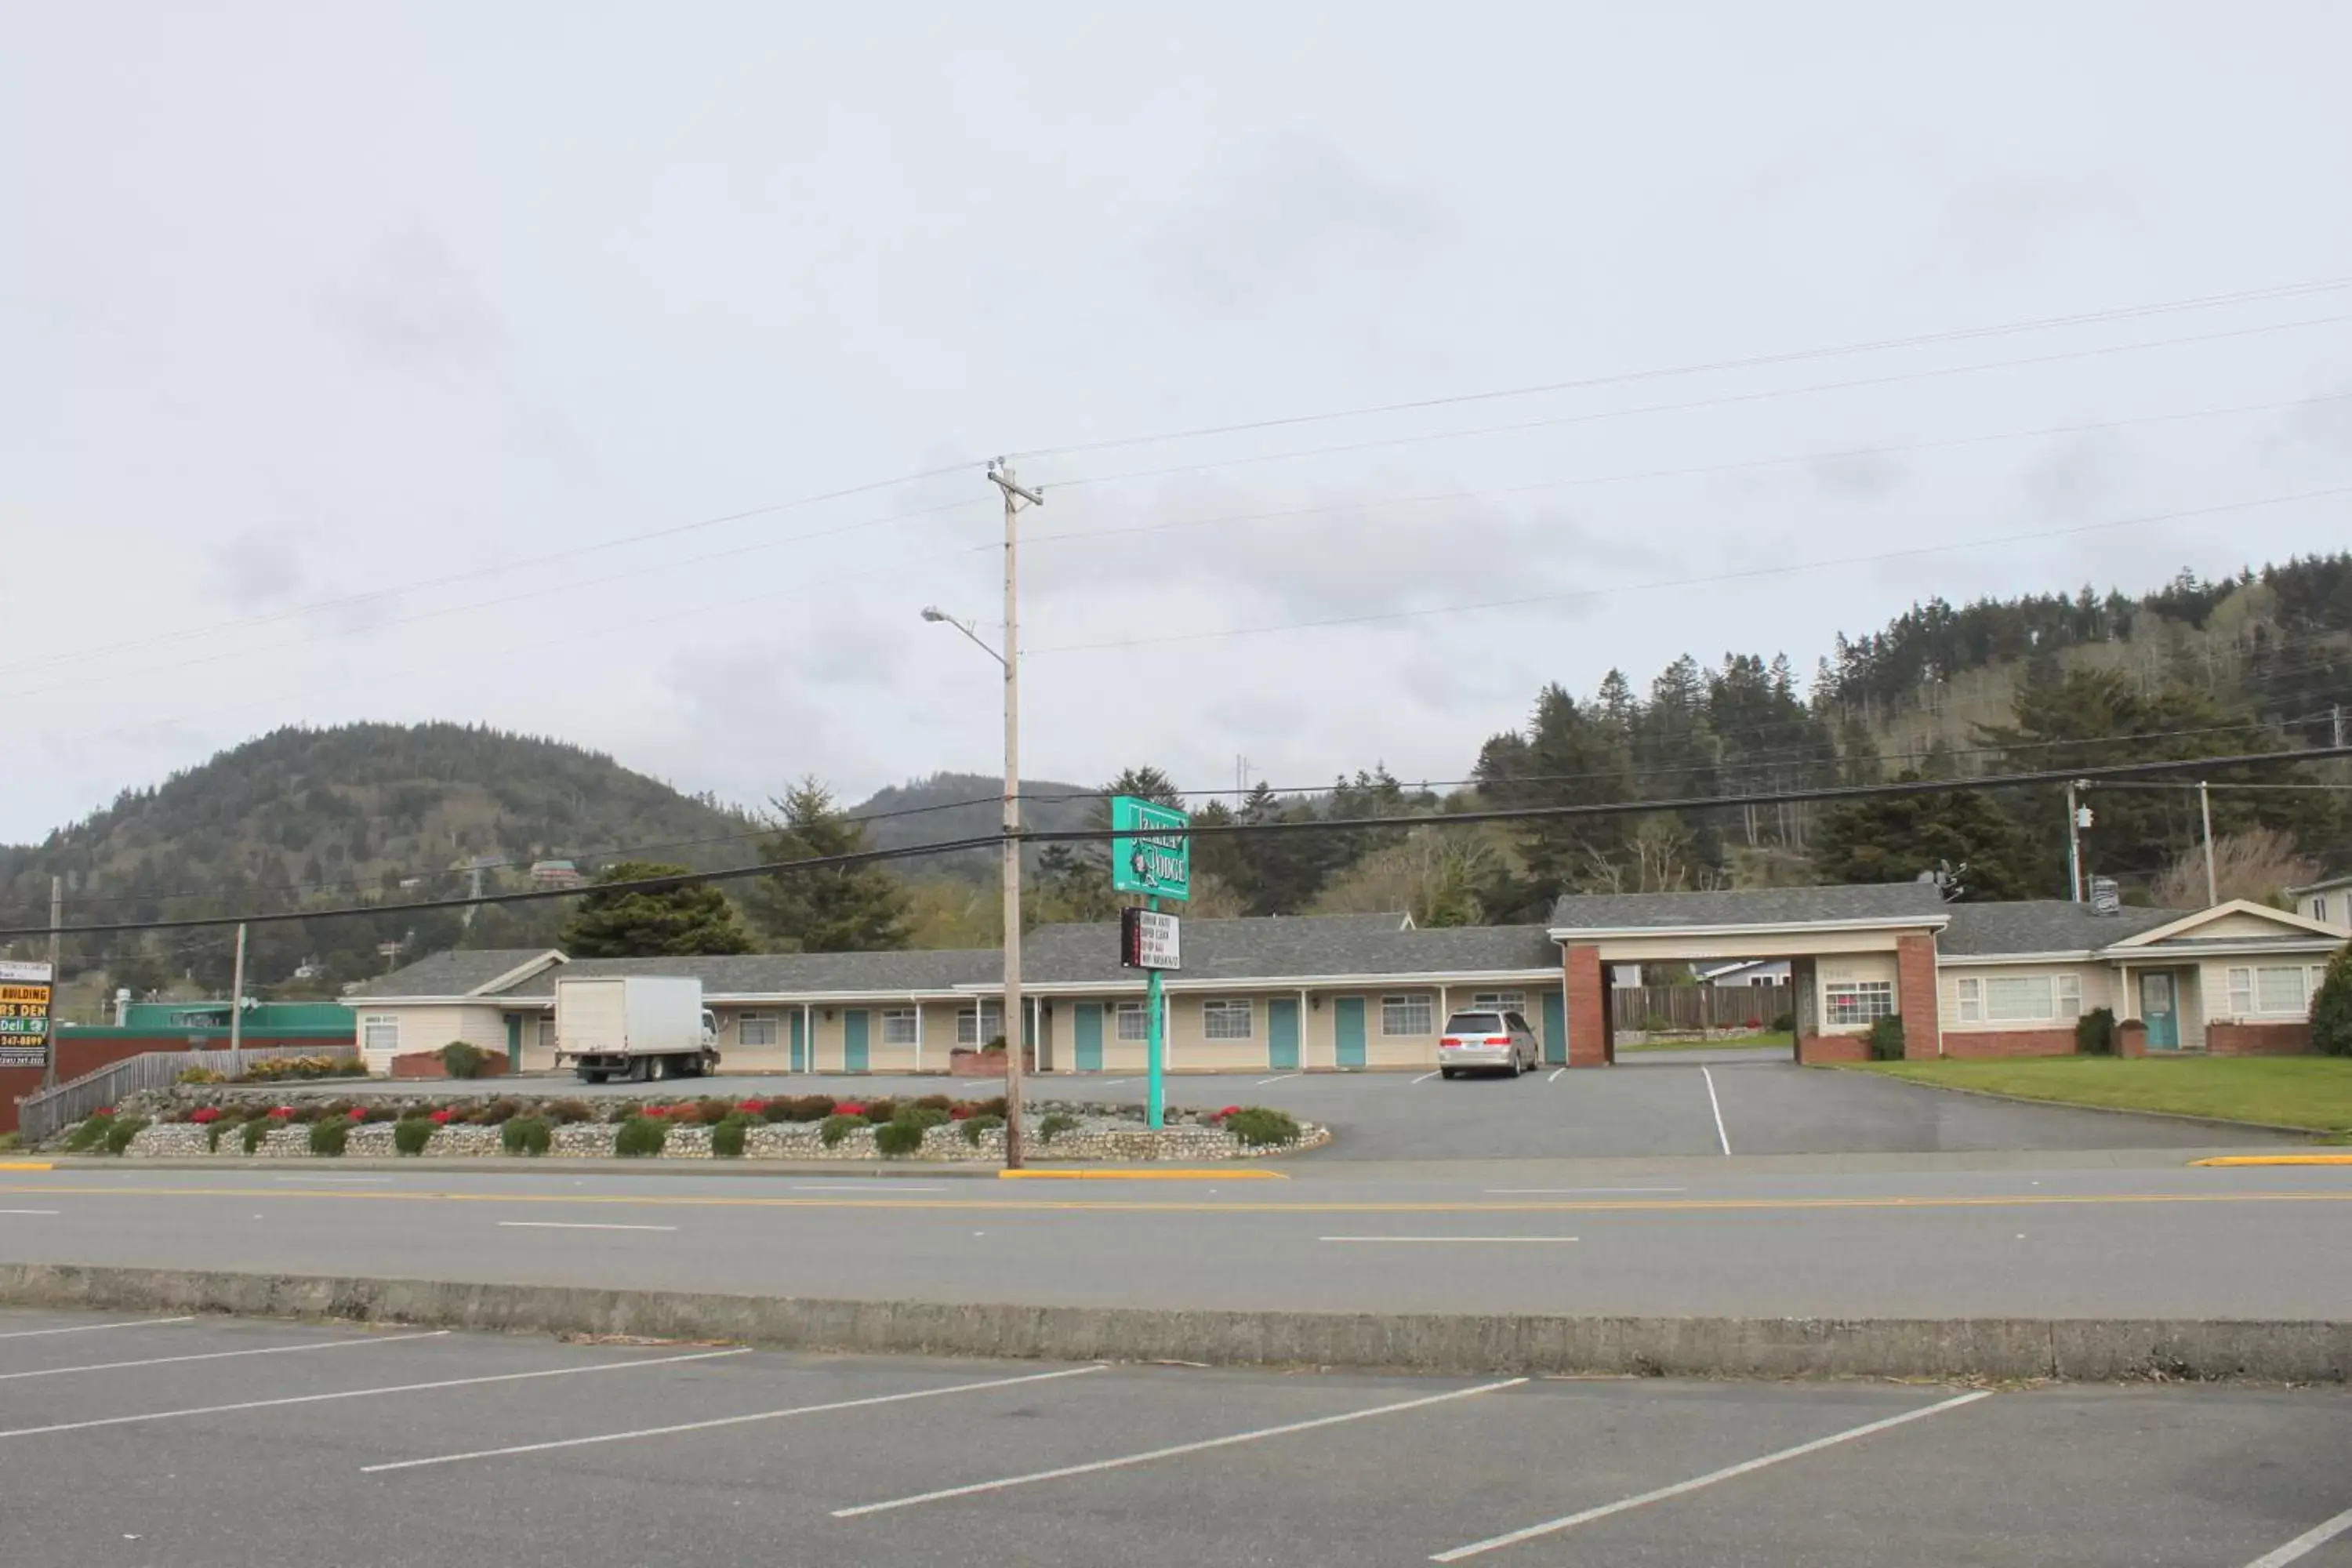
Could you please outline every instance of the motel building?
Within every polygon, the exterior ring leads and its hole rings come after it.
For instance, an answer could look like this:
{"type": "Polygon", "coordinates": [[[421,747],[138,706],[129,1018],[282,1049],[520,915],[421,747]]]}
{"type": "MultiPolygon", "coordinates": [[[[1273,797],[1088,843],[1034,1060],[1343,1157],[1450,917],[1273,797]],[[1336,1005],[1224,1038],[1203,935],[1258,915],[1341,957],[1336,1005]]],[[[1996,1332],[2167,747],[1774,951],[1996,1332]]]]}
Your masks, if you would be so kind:
{"type": "MultiPolygon", "coordinates": [[[[1447,1014],[1467,1008],[1518,1011],[1540,1037],[1548,1062],[1580,1069],[1615,1061],[1607,977],[1614,967],[1659,962],[1787,963],[1801,1061],[1860,1060],[1874,1021],[1900,1015],[1910,1058],[2039,1056],[2072,1053],[2078,1017],[2101,1006],[2140,1027],[2125,1032],[2126,1048],[2225,1055],[2307,1052],[2309,1007],[2326,961],[2347,937],[2346,923],[2237,900],[2197,912],[2126,908],[2105,914],[2069,901],[1948,904],[1932,885],[1910,884],[1560,898],[1546,925],[1421,929],[1402,914],[1183,921],[1181,969],[1165,974],[1167,1066],[1173,1072],[1430,1069],[1447,1014]]],[[[987,950],[572,961],[558,951],[461,950],[435,954],[351,990],[362,1049],[372,1072],[462,1039],[537,1071],[554,1067],[553,982],[561,975],[668,974],[698,977],[719,1027],[723,1072],[917,1073],[946,1071],[951,1051],[1003,1037],[1000,954],[987,950]]],[[[1024,1034],[1040,1073],[1139,1073],[1146,1067],[1145,974],[1119,966],[1117,923],[1045,925],[1024,940],[1024,1034]]]]}

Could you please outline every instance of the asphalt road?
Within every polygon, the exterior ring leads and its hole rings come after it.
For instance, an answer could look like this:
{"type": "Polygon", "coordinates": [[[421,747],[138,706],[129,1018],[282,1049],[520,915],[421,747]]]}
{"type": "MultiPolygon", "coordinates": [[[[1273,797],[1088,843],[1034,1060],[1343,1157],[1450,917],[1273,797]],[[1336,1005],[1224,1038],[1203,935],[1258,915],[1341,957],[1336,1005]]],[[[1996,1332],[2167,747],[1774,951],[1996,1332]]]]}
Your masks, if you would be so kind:
{"type": "Polygon", "coordinates": [[[1875,1568],[1890,1563],[2217,1568],[2352,1564],[2352,1486],[2340,1459],[2352,1399],[2342,1390],[2077,1386],[1992,1392],[1916,1386],[1292,1376],[1149,1367],[817,1358],[682,1345],[618,1346],[215,1320],[159,1322],[0,1312],[0,1561],[54,1568],[300,1568],[488,1562],[521,1568],[906,1563],[1163,1568],[1278,1563],[1637,1563],[1875,1568]]]}
{"type": "MultiPolygon", "coordinates": [[[[1518,1079],[1444,1079],[1407,1073],[1188,1075],[1167,1079],[1169,1103],[1202,1109],[1262,1103],[1334,1126],[1339,1136],[1316,1161],[1617,1158],[1687,1155],[2165,1149],[2294,1142],[2285,1135],[2217,1130],[2177,1120],[2007,1102],[1952,1093],[1867,1074],[1806,1068],[1774,1060],[1684,1061],[1664,1053],[1615,1069],[1549,1070],[1518,1079]]],[[[663,1095],[906,1097],[935,1093],[979,1099],[1002,1091],[991,1079],[813,1076],[718,1078],[651,1087],[663,1095]]],[[[1033,1099],[1140,1103],[1147,1087],[1139,1077],[1046,1077],[1030,1080],[1033,1099]]],[[[586,1086],[549,1075],[522,1080],[535,1094],[647,1094],[647,1086],[586,1086]]],[[[434,1092],[515,1093],[516,1080],[430,1086],[434,1092]]],[[[418,1085],[383,1085],[376,1092],[413,1095],[418,1085]]]]}
{"type": "Polygon", "coordinates": [[[1352,1310],[1452,1310],[1651,1314],[2338,1318],[2352,1297],[2352,1167],[2192,1168],[2170,1154],[2084,1157],[1858,1158],[1793,1170],[1783,1161],[1520,1162],[1433,1165],[1293,1164],[1286,1179],[1014,1184],[955,1176],[621,1173],[542,1165],[464,1172],[240,1165],[203,1171],[114,1166],[0,1173],[0,1259],[728,1291],[845,1299],[1352,1310]]]}

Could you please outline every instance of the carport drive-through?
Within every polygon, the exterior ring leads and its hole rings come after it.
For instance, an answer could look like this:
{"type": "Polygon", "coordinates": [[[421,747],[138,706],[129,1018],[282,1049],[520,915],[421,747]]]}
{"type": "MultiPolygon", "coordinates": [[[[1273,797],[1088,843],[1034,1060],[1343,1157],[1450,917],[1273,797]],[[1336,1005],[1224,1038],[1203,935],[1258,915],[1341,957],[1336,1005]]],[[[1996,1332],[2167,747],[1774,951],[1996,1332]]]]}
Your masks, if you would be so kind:
{"type": "Polygon", "coordinates": [[[465,1561],[708,1564],[930,1561],[1155,1568],[1262,1562],[1726,1562],[1831,1565],[1959,1560],[2001,1568],[2075,1560],[2250,1568],[2341,1560],[2352,1489],[2336,1458],[2352,1400],[2340,1389],[2062,1386],[2007,1392],[1864,1384],[1790,1385],[1212,1373],[1161,1367],[916,1361],[770,1353],[730,1345],[574,1345],[533,1339],[214,1319],[129,1320],[0,1311],[0,1451],[12,1488],[0,1534],[8,1561],[70,1568],[131,1563],[403,1564],[465,1561]]]}

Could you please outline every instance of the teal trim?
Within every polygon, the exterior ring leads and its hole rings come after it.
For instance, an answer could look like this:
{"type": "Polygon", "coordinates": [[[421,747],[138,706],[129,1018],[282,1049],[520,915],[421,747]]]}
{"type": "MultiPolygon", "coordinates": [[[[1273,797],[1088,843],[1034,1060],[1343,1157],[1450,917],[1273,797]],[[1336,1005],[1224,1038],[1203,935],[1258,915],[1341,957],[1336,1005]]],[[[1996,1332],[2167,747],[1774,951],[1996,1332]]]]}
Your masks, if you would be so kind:
{"type": "Polygon", "coordinates": [[[1276,1070],[1293,1070],[1298,1068],[1300,1053],[1299,1003],[1294,998],[1275,998],[1268,1001],[1269,1068],[1276,1070]]]}
{"type": "Polygon", "coordinates": [[[1076,1005],[1075,1012],[1075,1068],[1080,1071],[1100,1071],[1103,1066],[1103,1009],[1100,1004],[1084,1003],[1076,1005]]]}
{"type": "Polygon", "coordinates": [[[2147,1047],[2151,1049],[2179,1049],[2179,1044],[2177,977],[2169,971],[2148,971],[2140,975],[2141,1015],[2147,1028],[2147,1047]]]}
{"type": "Polygon", "coordinates": [[[515,1070],[520,1070],[522,1042],[522,1020],[520,1015],[507,1014],[504,1019],[506,1030],[507,1055],[515,1070]]]}
{"type": "Polygon", "coordinates": [[[843,1012],[845,1071],[851,1073],[863,1073],[869,1070],[869,1013],[864,1009],[846,1009],[843,1012]]]}
{"type": "Polygon", "coordinates": [[[1360,996],[1337,997],[1333,1002],[1336,1056],[1336,1064],[1340,1067],[1363,1067],[1366,1063],[1365,1000],[1360,996]]]}
{"type": "Polygon", "coordinates": [[[803,1011],[795,1008],[789,1013],[789,1041],[791,1071],[804,1072],[811,1070],[807,1038],[803,1027],[805,1016],[803,1011]]]}
{"type": "MultiPolygon", "coordinates": [[[[214,1027],[194,1027],[82,1026],[60,1022],[57,1026],[58,1039],[163,1042],[176,1047],[193,1042],[225,1049],[231,1034],[226,1024],[214,1027]]],[[[347,1021],[341,1028],[314,1027],[245,1028],[241,1037],[246,1044],[297,1042],[319,1044],[355,1044],[356,1028],[347,1021]]]]}
{"type": "Polygon", "coordinates": [[[1544,995],[1542,1011],[1545,1061],[1550,1065],[1564,1066],[1568,1060],[1564,997],[1558,989],[1553,989],[1544,995]]]}

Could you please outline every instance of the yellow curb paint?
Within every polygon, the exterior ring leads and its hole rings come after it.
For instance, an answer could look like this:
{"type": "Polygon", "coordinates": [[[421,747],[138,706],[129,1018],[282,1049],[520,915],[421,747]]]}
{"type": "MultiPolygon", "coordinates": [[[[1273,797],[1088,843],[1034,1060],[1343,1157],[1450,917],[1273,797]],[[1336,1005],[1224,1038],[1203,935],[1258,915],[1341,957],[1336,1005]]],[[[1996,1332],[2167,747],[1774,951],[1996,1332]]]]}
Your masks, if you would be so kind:
{"type": "Polygon", "coordinates": [[[1125,1170],[1024,1169],[999,1171],[998,1177],[1004,1180],[1169,1181],[1270,1180],[1289,1180],[1286,1173],[1256,1169],[1231,1170],[1125,1170]]]}
{"type": "Polygon", "coordinates": [[[0,1172],[47,1172],[55,1169],[53,1163],[47,1162],[0,1162],[0,1172]]]}
{"type": "Polygon", "coordinates": [[[2270,1166],[2352,1166],[2352,1152],[2341,1153],[2308,1153],[2210,1157],[2191,1162],[2191,1166],[2205,1167],[2270,1166]]]}

